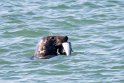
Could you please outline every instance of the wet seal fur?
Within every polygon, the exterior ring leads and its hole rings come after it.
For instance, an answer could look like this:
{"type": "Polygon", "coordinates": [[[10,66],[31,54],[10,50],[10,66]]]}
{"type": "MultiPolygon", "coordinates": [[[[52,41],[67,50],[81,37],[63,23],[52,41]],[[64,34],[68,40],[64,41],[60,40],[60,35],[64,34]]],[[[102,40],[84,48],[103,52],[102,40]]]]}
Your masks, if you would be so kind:
{"type": "Polygon", "coordinates": [[[48,37],[43,37],[39,42],[37,46],[37,48],[33,57],[31,58],[36,57],[42,59],[46,59],[59,55],[57,54],[65,55],[66,54],[62,45],[62,43],[67,42],[68,41],[68,37],[66,36],[46,36],[48,37]]]}

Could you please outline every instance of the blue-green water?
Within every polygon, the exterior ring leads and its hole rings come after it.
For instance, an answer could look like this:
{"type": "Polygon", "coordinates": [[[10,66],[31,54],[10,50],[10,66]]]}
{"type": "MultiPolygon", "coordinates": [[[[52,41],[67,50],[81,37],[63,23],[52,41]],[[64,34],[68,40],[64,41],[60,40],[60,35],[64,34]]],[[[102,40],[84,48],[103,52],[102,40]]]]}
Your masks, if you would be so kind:
{"type": "Polygon", "coordinates": [[[0,0],[0,83],[59,83],[101,83],[124,83],[124,0],[0,0]],[[38,60],[30,60],[30,58],[34,53],[35,48],[37,43],[41,37],[50,35],[66,35],[69,37],[69,41],[72,42],[73,49],[74,51],[71,56],[57,56],[53,58],[44,60],[36,59],[38,60]]]}

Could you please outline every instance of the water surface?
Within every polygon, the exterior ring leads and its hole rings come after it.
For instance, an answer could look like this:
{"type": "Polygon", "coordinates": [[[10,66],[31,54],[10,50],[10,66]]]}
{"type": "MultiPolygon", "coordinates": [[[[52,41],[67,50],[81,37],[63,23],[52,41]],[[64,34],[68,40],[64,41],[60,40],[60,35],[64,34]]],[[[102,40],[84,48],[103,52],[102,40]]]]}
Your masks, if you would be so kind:
{"type": "Polygon", "coordinates": [[[48,83],[76,83],[74,82],[81,83],[124,83],[124,0],[10,0],[1,0],[0,3],[0,62],[0,83],[48,83]],[[72,42],[73,49],[74,51],[71,56],[57,56],[53,58],[44,60],[37,59],[32,61],[30,58],[34,53],[36,45],[40,38],[50,35],[66,35],[69,37],[69,41],[72,42]]]}

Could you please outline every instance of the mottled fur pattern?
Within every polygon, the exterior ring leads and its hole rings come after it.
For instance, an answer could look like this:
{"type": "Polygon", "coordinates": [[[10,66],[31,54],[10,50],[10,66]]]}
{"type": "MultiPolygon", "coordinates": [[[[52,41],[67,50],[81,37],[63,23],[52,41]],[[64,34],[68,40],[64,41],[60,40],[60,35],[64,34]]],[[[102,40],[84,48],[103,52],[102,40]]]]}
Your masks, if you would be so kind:
{"type": "Polygon", "coordinates": [[[38,57],[39,58],[48,58],[58,55],[58,53],[62,55],[66,55],[65,54],[62,44],[63,43],[68,41],[68,37],[66,36],[46,36],[48,37],[43,37],[39,42],[34,56],[38,57]]]}

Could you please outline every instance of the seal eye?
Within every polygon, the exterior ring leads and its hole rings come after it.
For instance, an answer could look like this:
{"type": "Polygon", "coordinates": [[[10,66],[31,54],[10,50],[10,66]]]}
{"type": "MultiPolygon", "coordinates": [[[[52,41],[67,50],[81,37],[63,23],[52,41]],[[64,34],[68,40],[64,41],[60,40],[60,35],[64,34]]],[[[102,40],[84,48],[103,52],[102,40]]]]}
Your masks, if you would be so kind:
{"type": "Polygon", "coordinates": [[[51,39],[54,39],[54,37],[51,37],[51,39]]]}

